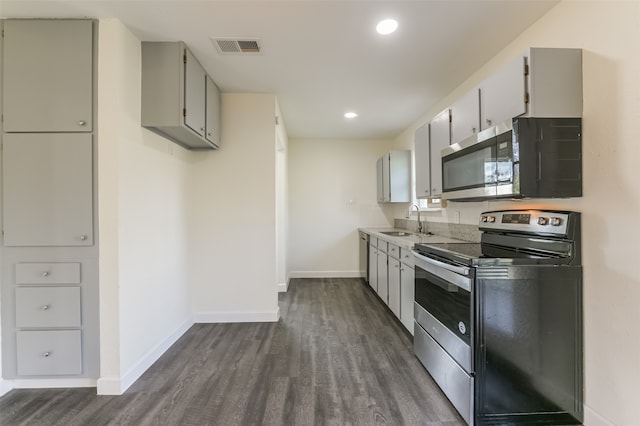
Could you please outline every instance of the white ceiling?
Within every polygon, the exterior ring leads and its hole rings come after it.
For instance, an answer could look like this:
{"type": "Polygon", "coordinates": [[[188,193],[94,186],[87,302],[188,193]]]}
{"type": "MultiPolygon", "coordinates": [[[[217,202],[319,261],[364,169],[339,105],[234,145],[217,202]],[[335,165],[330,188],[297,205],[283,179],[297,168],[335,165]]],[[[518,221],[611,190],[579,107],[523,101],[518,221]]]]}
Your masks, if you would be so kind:
{"type": "Polygon", "coordinates": [[[366,1],[362,0],[216,1],[211,0],[59,1],[0,0],[0,16],[4,18],[35,17],[67,17],[118,18],[143,41],[184,41],[224,92],[276,93],[290,138],[393,138],[450,92],[558,2],[542,0],[480,0],[366,1]],[[209,37],[248,37],[261,39],[262,55],[219,55],[209,37]],[[379,36],[374,29],[378,21],[389,16],[399,21],[398,31],[388,36],[379,36]],[[342,115],[349,110],[357,111],[359,117],[348,121],[342,115]]]}

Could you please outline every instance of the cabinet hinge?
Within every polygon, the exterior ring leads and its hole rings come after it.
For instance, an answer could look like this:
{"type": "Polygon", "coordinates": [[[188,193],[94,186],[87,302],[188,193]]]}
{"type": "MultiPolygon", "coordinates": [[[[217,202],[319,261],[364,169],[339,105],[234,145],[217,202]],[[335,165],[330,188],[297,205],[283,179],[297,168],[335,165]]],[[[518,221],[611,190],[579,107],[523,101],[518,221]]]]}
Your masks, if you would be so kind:
{"type": "Polygon", "coordinates": [[[524,103],[529,103],[529,93],[527,92],[525,92],[524,97],[524,103]]]}
{"type": "Polygon", "coordinates": [[[450,109],[449,114],[449,118],[448,116],[449,122],[450,123],[452,123],[452,113],[450,109]]]}
{"type": "Polygon", "coordinates": [[[183,61],[185,65],[187,62],[187,57],[186,52],[183,56],[183,61]]]}
{"type": "Polygon", "coordinates": [[[183,117],[186,117],[187,113],[186,115],[186,108],[183,108],[183,117]]]}
{"type": "Polygon", "coordinates": [[[277,116],[275,116],[275,125],[279,125],[279,117],[277,116]]]}
{"type": "Polygon", "coordinates": [[[529,65],[525,63],[524,66],[524,75],[527,76],[529,75],[529,65]]]}

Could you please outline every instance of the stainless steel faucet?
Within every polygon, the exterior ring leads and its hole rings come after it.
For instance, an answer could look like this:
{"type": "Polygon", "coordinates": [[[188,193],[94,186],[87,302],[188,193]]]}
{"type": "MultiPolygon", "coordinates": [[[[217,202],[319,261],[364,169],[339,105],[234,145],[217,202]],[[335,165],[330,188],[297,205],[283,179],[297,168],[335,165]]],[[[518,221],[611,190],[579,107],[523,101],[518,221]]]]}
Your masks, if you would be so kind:
{"type": "Polygon", "coordinates": [[[418,205],[414,204],[409,207],[406,218],[410,220],[412,208],[416,207],[415,208],[418,214],[418,219],[417,217],[418,223],[418,233],[422,233],[423,227],[422,228],[422,223],[420,217],[420,209],[418,205]]]}

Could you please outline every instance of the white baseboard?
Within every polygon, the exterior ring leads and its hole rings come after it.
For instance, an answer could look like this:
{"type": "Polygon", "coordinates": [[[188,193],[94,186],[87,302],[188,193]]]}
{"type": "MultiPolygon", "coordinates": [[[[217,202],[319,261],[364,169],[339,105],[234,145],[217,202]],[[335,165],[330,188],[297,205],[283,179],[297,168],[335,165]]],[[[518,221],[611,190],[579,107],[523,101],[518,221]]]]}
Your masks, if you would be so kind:
{"type": "Polygon", "coordinates": [[[276,322],[280,319],[279,307],[275,310],[271,311],[257,311],[235,312],[200,312],[195,314],[194,319],[194,323],[231,323],[254,322],[276,322]]]}
{"type": "Polygon", "coordinates": [[[587,406],[585,404],[584,409],[584,426],[614,426],[616,424],[606,419],[602,416],[587,406]]]}
{"type": "Polygon", "coordinates": [[[288,285],[289,281],[287,279],[287,282],[283,283],[278,283],[277,286],[277,291],[280,292],[287,292],[288,288],[288,285]]]}
{"type": "Polygon", "coordinates": [[[10,391],[14,388],[13,383],[12,381],[1,378],[0,379],[0,397],[4,395],[10,391]]]}
{"type": "Polygon", "coordinates": [[[291,278],[362,278],[360,271],[293,271],[289,273],[291,278]]]}
{"type": "Polygon", "coordinates": [[[101,377],[97,383],[97,393],[100,395],[121,395],[154,363],[195,323],[189,318],[162,341],[150,350],[131,368],[121,377],[101,377]]]}
{"type": "Polygon", "coordinates": [[[96,379],[88,378],[61,378],[57,379],[14,379],[11,381],[14,389],[25,389],[48,388],[69,388],[92,387],[96,387],[97,383],[96,379]]]}

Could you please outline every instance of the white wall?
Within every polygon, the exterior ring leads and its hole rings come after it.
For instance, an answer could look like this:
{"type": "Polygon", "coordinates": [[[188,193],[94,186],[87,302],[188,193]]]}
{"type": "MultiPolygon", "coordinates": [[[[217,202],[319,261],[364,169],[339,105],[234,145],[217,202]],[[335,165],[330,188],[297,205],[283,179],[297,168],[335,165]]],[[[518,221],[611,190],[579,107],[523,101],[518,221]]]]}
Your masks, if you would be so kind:
{"type": "Polygon", "coordinates": [[[191,207],[189,214],[189,280],[192,287],[193,307],[198,322],[251,321],[274,321],[278,319],[276,263],[276,189],[275,130],[276,100],[274,95],[262,94],[222,94],[222,144],[218,151],[199,154],[190,173],[191,188],[188,203],[191,207]]]}
{"type": "Polygon", "coordinates": [[[528,47],[583,47],[584,105],[583,136],[583,197],[565,200],[543,200],[515,202],[453,203],[440,213],[428,213],[430,220],[454,221],[455,212],[460,212],[462,222],[475,224],[480,211],[505,207],[557,207],[583,212],[584,313],[585,317],[585,425],[638,425],[637,403],[640,398],[638,387],[640,380],[640,278],[637,269],[637,247],[640,237],[637,214],[640,207],[640,186],[638,180],[640,101],[640,2],[598,1],[583,2],[565,1],[553,9],[406,131],[393,144],[399,148],[412,148],[414,130],[448,105],[456,98],[481,81],[503,63],[528,47]]]}
{"type": "Polygon", "coordinates": [[[276,209],[276,282],[279,293],[287,290],[288,286],[288,204],[288,164],[287,160],[288,154],[288,139],[281,112],[278,104],[276,100],[276,114],[277,118],[275,142],[276,146],[276,209]]]}
{"type": "Polygon", "coordinates": [[[308,140],[290,140],[289,147],[289,235],[290,240],[289,263],[291,277],[350,277],[359,276],[357,227],[392,226],[393,208],[380,206],[377,202],[376,175],[376,160],[389,149],[390,141],[384,140],[308,140]]]}
{"type": "Polygon", "coordinates": [[[99,383],[99,393],[118,393],[126,388],[180,335],[192,324],[188,293],[187,270],[187,192],[190,185],[188,171],[191,154],[140,126],[140,43],[120,21],[108,19],[99,21],[99,87],[98,97],[99,193],[101,352],[101,376],[99,383]]]}

